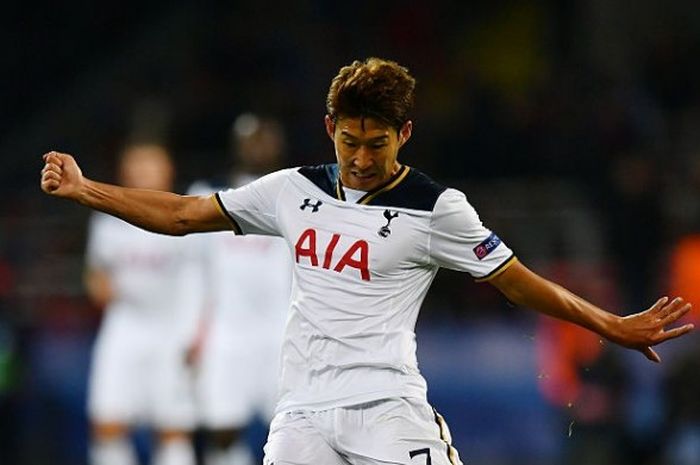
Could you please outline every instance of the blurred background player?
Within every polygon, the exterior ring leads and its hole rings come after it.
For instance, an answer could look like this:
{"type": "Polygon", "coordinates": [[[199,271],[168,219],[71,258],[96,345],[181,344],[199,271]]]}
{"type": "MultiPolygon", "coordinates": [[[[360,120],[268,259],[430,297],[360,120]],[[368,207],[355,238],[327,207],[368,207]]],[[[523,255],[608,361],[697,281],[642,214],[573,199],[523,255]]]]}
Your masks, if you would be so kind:
{"type": "MultiPolygon", "coordinates": [[[[286,244],[278,238],[259,236],[237,237],[229,231],[195,237],[204,268],[202,340],[197,366],[197,398],[202,426],[205,431],[205,465],[247,465],[261,462],[261,444],[255,444],[252,451],[244,433],[256,416],[267,425],[272,419],[277,399],[280,349],[290,294],[292,264],[286,244]]],[[[231,127],[230,142],[233,164],[228,179],[220,179],[220,186],[197,182],[190,188],[190,194],[212,193],[224,185],[238,187],[279,168],[285,159],[286,141],[282,125],[275,120],[247,113],[239,116],[231,127]]]]}
{"type": "MultiPolygon", "coordinates": [[[[156,465],[194,465],[195,458],[189,434],[195,425],[191,375],[186,363],[188,320],[181,312],[185,310],[173,290],[180,286],[187,267],[187,248],[183,248],[181,239],[147,232],[112,217],[97,213],[92,217],[89,227],[85,279],[88,295],[95,304],[105,310],[94,351],[89,384],[88,411],[91,424],[91,442],[89,457],[91,465],[132,465],[137,463],[137,455],[130,436],[133,428],[143,423],[152,426],[157,436],[152,462],[156,465]]],[[[175,172],[169,153],[164,147],[154,144],[132,144],[123,149],[119,162],[118,181],[125,186],[148,189],[172,189],[175,172]]]]}

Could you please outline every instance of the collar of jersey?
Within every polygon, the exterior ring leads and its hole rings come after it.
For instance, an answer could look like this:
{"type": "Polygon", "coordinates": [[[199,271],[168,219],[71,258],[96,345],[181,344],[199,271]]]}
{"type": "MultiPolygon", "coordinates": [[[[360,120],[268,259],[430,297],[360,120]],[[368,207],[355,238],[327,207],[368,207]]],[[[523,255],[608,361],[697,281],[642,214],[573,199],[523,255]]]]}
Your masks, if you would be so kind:
{"type": "MultiPolygon", "coordinates": [[[[406,178],[410,170],[409,166],[402,165],[400,169],[389,179],[384,183],[372,190],[368,192],[357,201],[357,204],[367,205],[378,196],[394,188],[406,178]]],[[[335,190],[336,198],[339,200],[346,201],[345,195],[340,177],[339,171],[338,169],[336,176],[335,190]]]]}

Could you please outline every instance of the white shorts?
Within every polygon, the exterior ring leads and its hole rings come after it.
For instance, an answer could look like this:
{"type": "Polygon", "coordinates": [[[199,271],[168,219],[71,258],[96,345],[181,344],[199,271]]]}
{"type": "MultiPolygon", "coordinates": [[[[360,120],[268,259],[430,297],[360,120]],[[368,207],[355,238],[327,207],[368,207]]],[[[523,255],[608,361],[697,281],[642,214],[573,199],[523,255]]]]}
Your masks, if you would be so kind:
{"type": "Polygon", "coordinates": [[[265,451],[264,465],[365,465],[388,464],[423,465],[462,465],[457,452],[451,445],[450,433],[442,417],[424,400],[412,398],[392,398],[349,407],[342,407],[320,411],[305,411],[283,412],[276,415],[271,424],[265,451]]]}
{"type": "Polygon", "coordinates": [[[186,365],[183,347],[170,343],[167,335],[163,333],[162,328],[155,328],[148,325],[135,326],[133,320],[116,315],[107,315],[97,339],[93,355],[88,391],[88,414],[92,421],[102,423],[120,423],[129,425],[144,423],[159,429],[177,429],[190,430],[196,426],[191,369],[186,365]]]}
{"type": "Polygon", "coordinates": [[[273,417],[278,395],[279,353],[280,340],[271,340],[270,335],[253,338],[214,330],[204,344],[197,372],[196,393],[200,424],[209,429],[242,428],[252,421],[253,417],[257,414],[267,423],[273,417]]]}

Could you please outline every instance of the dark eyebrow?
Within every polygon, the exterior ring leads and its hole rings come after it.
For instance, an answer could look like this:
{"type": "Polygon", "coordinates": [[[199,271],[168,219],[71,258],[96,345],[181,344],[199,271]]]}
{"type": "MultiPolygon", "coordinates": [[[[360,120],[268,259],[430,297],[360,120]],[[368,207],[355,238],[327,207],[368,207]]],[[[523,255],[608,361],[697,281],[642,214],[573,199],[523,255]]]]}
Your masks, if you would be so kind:
{"type": "MultiPolygon", "coordinates": [[[[379,136],[369,139],[370,140],[368,141],[373,143],[383,141],[389,138],[389,135],[385,134],[383,135],[379,136]]],[[[359,140],[361,139],[357,137],[352,134],[346,130],[341,130],[341,135],[348,137],[355,140],[359,140]]]]}

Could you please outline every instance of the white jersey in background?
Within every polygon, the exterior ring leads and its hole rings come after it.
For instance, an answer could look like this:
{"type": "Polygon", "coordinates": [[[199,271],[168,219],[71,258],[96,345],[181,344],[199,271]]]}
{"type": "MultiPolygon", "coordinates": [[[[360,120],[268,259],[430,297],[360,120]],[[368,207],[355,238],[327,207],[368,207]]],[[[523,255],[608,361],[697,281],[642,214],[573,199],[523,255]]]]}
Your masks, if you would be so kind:
{"type": "Polygon", "coordinates": [[[294,283],[282,354],[281,395],[276,411],[318,410],[359,404],[392,397],[426,398],[426,384],[418,369],[414,329],[420,306],[439,267],[468,271],[476,280],[487,279],[504,270],[514,261],[513,253],[496,235],[483,226],[478,216],[461,192],[440,186],[418,171],[405,166],[384,185],[352,201],[346,200],[346,192],[339,180],[336,164],[280,170],[243,187],[219,192],[214,198],[238,234],[278,235],[285,238],[294,262],[294,283]]]}
{"type": "MultiPolygon", "coordinates": [[[[278,384],[282,338],[288,312],[292,270],[291,258],[285,242],[278,238],[258,236],[238,237],[229,231],[196,236],[203,279],[200,293],[204,308],[205,329],[197,379],[197,396],[201,420],[204,426],[215,429],[228,427],[241,428],[251,421],[254,415],[259,414],[266,422],[272,418],[278,396],[278,384]]],[[[217,190],[197,182],[189,191],[191,195],[209,194],[217,190]]],[[[241,184],[255,179],[246,177],[237,181],[241,184]]],[[[194,286],[188,286],[185,291],[198,292],[194,286]]]]}
{"type": "Polygon", "coordinates": [[[174,290],[182,285],[192,261],[180,238],[164,236],[147,232],[111,216],[97,213],[90,219],[86,259],[88,268],[108,273],[113,292],[113,300],[107,305],[94,350],[89,384],[88,409],[91,418],[98,421],[128,423],[143,421],[158,427],[190,428],[194,426],[194,415],[190,372],[185,362],[185,353],[193,332],[193,318],[186,313],[191,311],[180,303],[174,290]]]}

